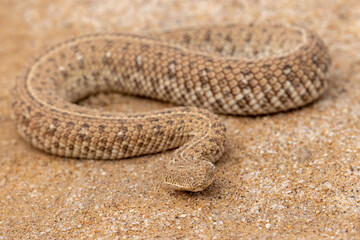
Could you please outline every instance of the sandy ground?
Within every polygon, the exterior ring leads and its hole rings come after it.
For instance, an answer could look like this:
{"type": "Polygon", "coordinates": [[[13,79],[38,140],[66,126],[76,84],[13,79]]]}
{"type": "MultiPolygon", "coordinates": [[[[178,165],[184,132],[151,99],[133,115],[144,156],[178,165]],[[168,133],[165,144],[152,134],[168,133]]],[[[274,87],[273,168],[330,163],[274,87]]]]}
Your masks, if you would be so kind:
{"type": "MultiPolygon", "coordinates": [[[[0,0],[0,212],[0,239],[192,239],[287,238],[308,239],[313,238],[360,239],[360,127],[359,123],[360,107],[360,0],[285,1],[187,0],[176,1],[160,0],[109,0],[105,1],[87,0],[0,0]],[[216,180],[207,190],[199,193],[185,193],[168,190],[161,185],[162,165],[168,158],[171,152],[118,161],[83,161],[52,156],[36,150],[19,137],[11,120],[10,91],[19,70],[42,50],[62,40],[87,33],[110,31],[138,32],[182,26],[256,21],[272,21],[293,23],[310,28],[318,33],[328,45],[333,61],[333,66],[329,89],[320,100],[304,108],[285,113],[259,117],[242,117],[220,116],[228,128],[226,153],[217,164],[216,180]]],[[[172,106],[149,100],[112,94],[93,97],[82,103],[92,106],[115,111],[141,111],[172,106]]]]}

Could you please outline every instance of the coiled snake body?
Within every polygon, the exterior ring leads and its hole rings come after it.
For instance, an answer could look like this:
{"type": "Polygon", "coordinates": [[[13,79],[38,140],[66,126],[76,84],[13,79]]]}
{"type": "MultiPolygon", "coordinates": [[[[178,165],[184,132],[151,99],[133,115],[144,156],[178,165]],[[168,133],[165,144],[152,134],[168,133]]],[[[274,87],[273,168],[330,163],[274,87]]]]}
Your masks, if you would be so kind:
{"type": "Polygon", "coordinates": [[[97,159],[118,159],[159,152],[179,147],[165,164],[165,183],[175,189],[197,191],[205,189],[213,181],[215,168],[213,164],[220,158],[224,151],[225,138],[225,127],[213,112],[237,115],[252,115],[272,113],[299,107],[308,103],[319,97],[326,87],[328,70],[330,59],[323,42],[313,33],[308,30],[294,26],[276,25],[227,25],[222,26],[180,29],[156,34],[139,35],[121,34],[105,34],[84,36],[58,44],[39,57],[28,69],[19,75],[13,93],[13,114],[17,129],[21,136],[34,146],[49,153],[65,157],[97,159]],[[141,96],[193,107],[178,107],[165,110],[131,114],[101,111],[80,106],[75,103],[91,94],[112,91],[141,96]]]}

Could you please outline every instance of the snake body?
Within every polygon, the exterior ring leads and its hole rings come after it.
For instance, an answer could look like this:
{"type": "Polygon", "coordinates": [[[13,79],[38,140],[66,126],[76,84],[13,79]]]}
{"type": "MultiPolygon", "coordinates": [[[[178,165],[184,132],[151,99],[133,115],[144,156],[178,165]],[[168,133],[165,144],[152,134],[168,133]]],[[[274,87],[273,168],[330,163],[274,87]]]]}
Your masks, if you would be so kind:
{"type": "Polygon", "coordinates": [[[208,187],[214,179],[214,163],[223,155],[226,136],[226,129],[213,112],[217,113],[239,115],[254,115],[278,112],[303,106],[319,97],[326,88],[330,57],[324,44],[314,33],[303,28],[277,24],[265,25],[231,25],[180,29],[142,35],[120,34],[102,34],[79,37],[54,46],[39,57],[25,70],[18,76],[13,93],[13,113],[16,126],[21,136],[35,147],[52,154],[65,157],[95,159],[120,159],[159,152],[179,147],[165,164],[165,184],[177,190],[199,191],[208,187]],[[103,111],[80,106],[75,103],[92,94],[115,91],[126,94],[136,95],[187,106],[149,112],[129,114],[103,111]]]}

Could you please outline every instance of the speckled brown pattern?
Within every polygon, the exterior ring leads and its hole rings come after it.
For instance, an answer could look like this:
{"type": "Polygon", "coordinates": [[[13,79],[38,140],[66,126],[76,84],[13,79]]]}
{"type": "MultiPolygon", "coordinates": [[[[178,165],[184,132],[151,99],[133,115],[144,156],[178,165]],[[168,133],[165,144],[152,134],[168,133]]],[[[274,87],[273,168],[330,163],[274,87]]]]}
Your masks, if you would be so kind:
{"type": "Polygon", "coordinates": [[[222,26],[182,29],[144,36],[137,36],[125,34],[109,34],[85,36],[68,41],[55,46],[38,58],[18,79],[13,94],[13,107],[16,126],[21,136],[38,148],[53,154],[66,157],[96,159],[118,159],[154,153],[182,146],[174,153],[166,166],[165,183],[175,189],[193,191],[200,191],[208,187],[213,181],[215,168],[213,164],[223,155],[225,139],[225,127],[214,114],[201,108],[206,108],[215,112],[238,115],[250,115],[272,113],[298,107],[315,100],[325,89],[330,58],[322,41],[308,30],[292,26],[278,25],[230,25],[222,26]],[[74,103],[92,94],[113,91],[148,97],[178,104],[196,106],[200,108],[191,108],[187,107],[137,114],[126,114],[100,111],[79,106],[74,103]]]}

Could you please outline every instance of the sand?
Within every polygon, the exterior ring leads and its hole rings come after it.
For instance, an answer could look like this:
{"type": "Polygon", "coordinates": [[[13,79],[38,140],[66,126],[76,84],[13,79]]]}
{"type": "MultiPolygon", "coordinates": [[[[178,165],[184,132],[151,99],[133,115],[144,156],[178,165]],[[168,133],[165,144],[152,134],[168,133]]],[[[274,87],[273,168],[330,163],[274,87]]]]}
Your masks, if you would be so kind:
{"type": "MultiPolygon", "coordinates": [[[[107,1],[39,0],[0,0],[0,232],[0,239],[236,239],[242,238],[255,239],[316,239],[360,239],[360,89],[360,1],[352,0],[286,1],[259,0],[253,1],[221,0],[174,1],[162,0],[107,1]],[[185,26],[209,24],[270,21],[293,23],[310,28],[320,35],[328,46],[333,60],[333,65],[329,88],[318,101],[300,109],[268,116],[254,117],[220,116],[228,128],[226,153],[217,164],[216,180],[207,190],[197,193],[176,192],[165,188],[161,184],[163,164],[172,152],[116,161],[77,160],[48,155],[35,149],[20,138],[11,120],[10,91],[19,70],[44,49],[60,41],[84,34],[98,32],[137,32],[185,26]]],[[[85,100],[82,104],[109,110],[134,112],[169,107],[172,105],[134,97],[102,94],[85,100]]]]}

